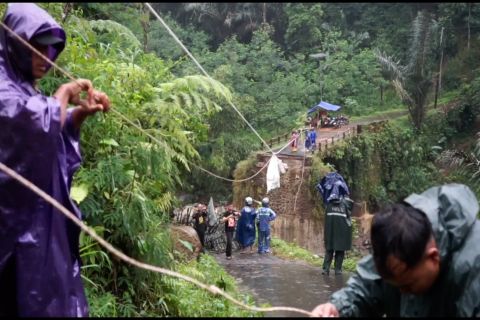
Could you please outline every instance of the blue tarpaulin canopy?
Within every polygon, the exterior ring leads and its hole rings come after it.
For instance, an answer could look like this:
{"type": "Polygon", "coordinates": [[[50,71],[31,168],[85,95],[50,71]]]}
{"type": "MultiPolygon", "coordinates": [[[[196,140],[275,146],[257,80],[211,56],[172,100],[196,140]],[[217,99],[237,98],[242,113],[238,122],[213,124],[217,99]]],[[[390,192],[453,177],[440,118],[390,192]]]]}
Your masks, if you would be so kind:
{"type": "Polygon", "coordinates": [[[329,111],[336,111],[340,109],[342,107],[340,106],[335,105],[322,101],[320,103],[308,110],[307,114],[313,113],[319,109],[323,109],[329,111]]]}

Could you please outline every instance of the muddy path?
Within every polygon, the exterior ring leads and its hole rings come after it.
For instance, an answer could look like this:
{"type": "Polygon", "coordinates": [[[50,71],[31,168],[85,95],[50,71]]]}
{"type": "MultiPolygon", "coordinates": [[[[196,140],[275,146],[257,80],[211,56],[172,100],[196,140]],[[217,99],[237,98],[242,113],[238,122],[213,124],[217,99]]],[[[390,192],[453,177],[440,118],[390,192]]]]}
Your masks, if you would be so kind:
{"type": "MultiPolygon", "coordinates": [[[[346,273],[339,275],[321,275],[321,268],[312,266],[304,262],[284,260],[272,255],[253,253],[242,254],[234,252],[233,259],[227,260],[224,253],[218,254],[213,254],[218,262],[224,267],[227,272],[235,278],[241,291],[251,293],[258,305],[262,303],[269,303],[273,306],[283,306],[299,308],[310,311],[319,304],[327,301],[333,292],[344,286],[350,274],[346,273]]],[[[265,313],[266,317],[300,317],[305,316],[298,313],[277,311],[265,313]]]]}

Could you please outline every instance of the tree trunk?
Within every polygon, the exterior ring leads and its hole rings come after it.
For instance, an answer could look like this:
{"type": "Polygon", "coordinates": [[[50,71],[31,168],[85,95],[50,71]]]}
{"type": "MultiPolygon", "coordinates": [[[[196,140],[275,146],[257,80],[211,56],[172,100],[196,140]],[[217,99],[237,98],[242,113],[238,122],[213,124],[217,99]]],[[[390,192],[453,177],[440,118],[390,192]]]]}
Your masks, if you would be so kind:
{"type": "Polygon", "coordinates": [[[62,20],[62,24],[64,24],[70,13],[73,7],[73,3],[68,3],[68,2],[64,4],[63,9],[62,20]]]}
{"type": "Polygon", "coordinates": [[[148,50],[148,34],[150,23],[149,25],[149,21],[150,15],[149,17],[149,12],[145,6],[143,9],[144,11],[140,20],[142,26],[143,32],[143,46],[144,52],[147,52],[148,50]]]}
{"type": "Polygon", "coordinates": [[[441,79],[442,73],[443,55],[443,35],[444,27],[442,27],[441,32],[440,42],[441,54],[439,69],[439,73],[437,83],[435,94],[435,104],[434,106],[436,109],[437,105],[437,94],[441,89],[441,79]]]}
{"type": "Polygon", "coordinates": [[[471,5],[473,4],[469,3],[468,6],[469,9],[468,14],[467,27],[468,25],[468,33],[467,48],[469,51],[470,47],[470,23],[471,9],[471,5]]]}
{"type": "Polygon", "coordinates": [[[381,105],[383,105],[383,93],[384,89],[383,85],[380,85],[380,91],[381,105]]]}
{"type": "Polygon", "coordinates": [[[266,3],[263,3],[263,13],[262,11],[263,22],[264,24],[267,23],[266,16],[266,3]]]}
{"type": "Polygon", "coordinates": [[[438,108],[437,107],[437,101],[439,88],[440,76],[441,75],[437,75],[436,80],[435,92],[434,109],[438,108]]]}

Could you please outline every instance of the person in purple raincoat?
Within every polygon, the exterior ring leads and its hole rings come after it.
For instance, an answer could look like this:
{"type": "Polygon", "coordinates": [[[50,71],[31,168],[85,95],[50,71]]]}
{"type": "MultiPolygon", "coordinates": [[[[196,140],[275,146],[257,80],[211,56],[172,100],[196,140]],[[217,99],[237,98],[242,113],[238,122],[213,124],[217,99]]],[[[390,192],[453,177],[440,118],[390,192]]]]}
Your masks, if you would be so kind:
{"type": "MultiPolygon", "coordinates": [[[[79,129],[86,117],[98,111],[108,111],[110,103],[108,98],[104,93],[94,89],[90,81],[83,79],[61,85],[52,97],[44,96],[36,87],[36,81],[44,76],[51,66],[5,29],[0,26],[0,161],[39,187],[81,218],[81,213],[70,198],[69,192],[73,175],[81,163],[79,143],[79,129]],[[84,100],[79,95],[83,90],[88,93],[84,100]],[[69,104],[77,106],[66,110],[69,104]]],[[[88,316],[88,307],[80,275],[79,242],[79,228],[44,200],[0,171],[0,316],[10,316],[71,317],[88,316]]],[[[12,30],[42,53],[54,61],[65,47],[66,37],[64,31],[49,14],[34,4],[20,3],[8,5],[3,21],[12,30]]]]}

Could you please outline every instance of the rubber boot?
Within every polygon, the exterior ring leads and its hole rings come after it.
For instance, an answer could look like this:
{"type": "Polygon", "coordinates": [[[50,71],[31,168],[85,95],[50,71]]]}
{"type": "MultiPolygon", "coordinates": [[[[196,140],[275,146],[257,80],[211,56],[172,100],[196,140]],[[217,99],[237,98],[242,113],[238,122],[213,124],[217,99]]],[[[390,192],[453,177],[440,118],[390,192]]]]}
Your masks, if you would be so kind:
{"type": "Polygon", "coordinates": [[[345,254],[345,251],[335,251],[335,260],[334,264],[335,272],[336,275],[342,274],[342,266],[345,254]]]}
{"type": "Polygon", "coordinates": [[[323,265],[323,269],[322,274],[330,275],[329,274],[329,272],[333,256],[334,251],[332,250],[327,250],[325,253],[324,261],[323,265]]]}

